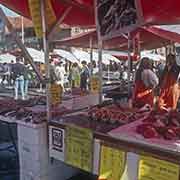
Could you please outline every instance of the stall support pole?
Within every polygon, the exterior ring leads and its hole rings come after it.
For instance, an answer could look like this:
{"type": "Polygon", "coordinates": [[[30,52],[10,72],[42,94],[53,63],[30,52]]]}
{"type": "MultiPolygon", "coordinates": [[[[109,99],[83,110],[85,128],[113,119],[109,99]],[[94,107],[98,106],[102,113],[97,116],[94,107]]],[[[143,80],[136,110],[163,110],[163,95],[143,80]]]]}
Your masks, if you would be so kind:
{"type": "Polygon", "coordinates": [[[71,11],[72,7],[71,5],[70,7],[68,7],[58,20],[54,26],[52,27],[50,31],[49,30],[47,37],[48,35],[48,41],[52,41],[53,40],[53,36],[57,31],[60,25],[69,13],[71,11]]]}
{"type": "Polygon", "coordinates": [[[91,70],[90,68],[90,74],[92,77],[93,73],[93,39],[91,36],[89,40],[90,53],[90,57],[91,67],[90,66],[91,70]]]}
{"type": "Polygon", "coordinates": [[[50,71],[49,54],[49,46],[47,38],[46,22],[45,9],[45,0],[41,0],[41,14],[42,22],[43,38],[43,44],[44,52],[46,67],[46,81],[47,79],[46,90],[47,105],[46,109],[47,107],[47,121],[50,121],[51,119],[51,100],[50,85],[51,85],[50,82],[50,71]]]}
{"type": "Polygon", "coordinates": [[[21,50],[25,59],[28,60],[28,61],[37,75],[40,81],[43,82],[43,78],[41,74],[33,61],[33,60],[31,56],[28,52],[26,48],[19,37],[16,34],[16,32],[14,28],[13,27],[13,26],[8,19],[1,8],[0,9],[0,16],[3,20],[7,27],[9,31],[9,32],[13,34],[13,37],[15,41],[21,50]]]}
{"type": "Polygon", "coordinates": [[[130,97],[131,91],[131,82],[130,84],[131,76],[131,44],[130,33],[128,33],[128,97],[130,97]]]}
{"type": "Polygon", "coordinates": [[[21,26],[22,24],[21,28],[22,40],[23,45],[24,43],[24,17],[22,15],[21,20],[21,26]]]}
{"type": "Polygon", "coordinates": [[[108,65],[108,82],[110,82],[110,65],[108,65]]]}
{"type": "Polygon", "coordinates": [[[102,92],[103,94],[102,89],[103,81],[102,83],[103,80],[102,75],[103,71],[102,66],[102,45],[103,47],[102,43],[102,39],[100,38],[98,42],[98,59],[99,73],[99,80],[100,84],[99,91],[99,104],[102,104],[103,100],[102,97],[102,92]]]}

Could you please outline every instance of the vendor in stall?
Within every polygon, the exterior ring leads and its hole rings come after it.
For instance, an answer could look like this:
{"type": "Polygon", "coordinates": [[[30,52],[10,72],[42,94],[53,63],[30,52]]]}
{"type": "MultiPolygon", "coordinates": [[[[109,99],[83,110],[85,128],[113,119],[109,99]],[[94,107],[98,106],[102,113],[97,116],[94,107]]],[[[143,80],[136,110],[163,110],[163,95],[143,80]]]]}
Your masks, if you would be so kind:
{"type": "Polygon", "coordinates": [[[176,109],[180,93],[180,88],[178,80],[179,73],[180,71],[180,67],[177,65],[176,60],[176,56],[172,54],[169,54],[166,59],[166,65],[164,70],[160,79],[160,89],[159,104],[160,108],[164,108],[169,109],[167,108],[176,109]]]}
{"type": "Polygon", "coordinates": [[[154,96],[154,90],[158,84],[158,78],[154,72],[153,73],[153,68],[152,61],[148,58],[146,57],[142,58],[142,59],[138,69],[137,70],[135,78],[135,81],[133,95],[133,106],[139,108],[140,108],[147,104],[151,106],[153,106],[154,96]]]}

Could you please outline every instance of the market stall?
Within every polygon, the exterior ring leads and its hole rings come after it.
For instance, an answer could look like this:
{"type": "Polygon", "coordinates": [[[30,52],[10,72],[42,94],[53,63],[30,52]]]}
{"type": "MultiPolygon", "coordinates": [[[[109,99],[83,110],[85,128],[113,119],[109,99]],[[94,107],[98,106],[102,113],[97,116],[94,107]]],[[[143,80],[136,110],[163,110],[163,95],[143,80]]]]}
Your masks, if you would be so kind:
{"type": "MultiPolygon", "coordinates": [[[[130,108],[124,104],[118,104],[107,101],[103,104],[91,107],[90,106],[94,104],[86,104],[86,109],[79,108],[77,112],[71,111],[61,113],[62,107],[53,112],[49,124],[49,147],[50,157],[64,162],[69,165],[79,168],[94,174],[99,175],[99,179],[126,180],[124,179],[135,180],[151,179],[155,180],[159,179],[164,180],[168,179],[179,180],[179,136],[179,112],[174,111],[166,112],[155,112],[148,107],[144,107],[141,109],[130,108]]],[[[143,15],[146,23],[160,23],[179,22],[178,18],[179,13],[177,9],[178,1],[167,1],[166,3],[158,1],[161,5],[163,13],[167,8],[169,13],[163,16],[159,16],[159,7],[154,9],[154,2],[147,3],[143,0],[141,1],[143,15]],[[177,15],[175,18],[173,14],[177,15]]],[[[13,4],[9,1],[0,1],[7,6],[28,16],[28,6],[27,1],[22,1],[22,4],[13,4]]],[[[82,15],[83,8],[87,8],[91,13],[93,1],[74,1],[75,4],[68,1],[64,4],[69,6],[69,2],[73,6],[82,9],[78,12],[82,15]]],[[[61,96],[57,90],[59,88],[51,88],[51,103],[59,104],[61,96]]],[[[142,43],[141,47],[152,48],[159,40],[159,35],[153,39],[152,36],[148,37],[148,41],[151,40],[152,44],[142,43]]],[[[120,42],[126,50],[129,45],[126,38],[121,38],[119,42],[118,38],[110,45],[120,42]]],[[[92,84],[91,91],[98,92],[99,90],[97,78],[92,84]]],[[[33,127],[39,118],[34,117],[30,114],[26,120],[29,121],[29,117],[33,127]]],[[[21,146],[27,154],[33,154],[38,150],[30,151],[25,144],[21,146]]],[[[24,177],[38,178],[31,173],[24,177]]],[[[165,41],[161,41],[161,45],[165,42],[170,42],[172,39],[167,38],[165,41]]],[[[27,122],[23,122],[23,127],[29,125],[27,122]]],[[[47,135],[37,135],[38,139],[47,135]]],[[[54,6],[54,9],[59,9],[63,7],[54,6]]],[[[5,107],[5,112],[1,114],[5,116],[7,107],[5,107]]],[[[47,150],[45,146],[41,146],[40,151],[44,148],[47,150]]],[[[82,98],[78,103],[82,106],[82,98]]],[[[12,109],[8,109],[11,113],[8,115],[13,114],[12,109]]],[[[90,102],[92,98],[83,101],[90,102]]],[[[24,115],[27,111],[19,112],[24,115]]],[[[26,135],[26,142],[30,141],[26,135]]],[[[54,172],[60,171],[58,168],[54,172]]],[[[78,11],[75,8],[73,12],[78,11]]],[[[39,115],[42,117],[41,113],[37,113],[39,115]]],[[[59,3],[56,1],[52,1],[55,3],[59,3]]],[[[23,139],[21,135],[21,143],[23,139]]],[[[61,5],[61,0],[58,5],[61,5]]],[[[40,175],[45,175],[44,172],[40,175]]],[[[89,13],[85,15],[89,16],[89,13]]],[[[76,19],[81,20],[76,17],[76,19]]]]}

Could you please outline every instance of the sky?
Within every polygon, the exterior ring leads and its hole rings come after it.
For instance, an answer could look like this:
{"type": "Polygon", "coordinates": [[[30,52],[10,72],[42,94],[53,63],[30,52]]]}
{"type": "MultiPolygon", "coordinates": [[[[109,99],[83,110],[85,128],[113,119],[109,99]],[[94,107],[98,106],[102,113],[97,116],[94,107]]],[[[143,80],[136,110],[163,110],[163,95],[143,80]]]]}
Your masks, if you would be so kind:
{"type": "Polygon", "coordinates": [[[3,10],[7,16],[19,16],[17,14],[7,8],[3,7],[5,6],[0,5],[0,8],[1,6],[3,10]]]}

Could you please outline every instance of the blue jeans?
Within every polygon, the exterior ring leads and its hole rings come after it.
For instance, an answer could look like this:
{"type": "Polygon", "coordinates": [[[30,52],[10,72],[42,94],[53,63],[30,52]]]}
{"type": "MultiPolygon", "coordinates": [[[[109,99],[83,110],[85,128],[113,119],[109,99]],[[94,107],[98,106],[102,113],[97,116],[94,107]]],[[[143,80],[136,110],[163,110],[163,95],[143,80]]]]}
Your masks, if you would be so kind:
{"type": "Polygon", "coordinates": [[[24,89],[25,97],[29,96],[28,95],[28,90],[29,80],[24,80],[24,89]]]}
{"type": "Polygon", "coordinates": [[[19,76],[19,77],[15,79],[15,99],[18,99],[18,93],[20,87],[21,94],[23,101],[25,99],[24,84],[24,77],[23,76],[19,76]]]}

